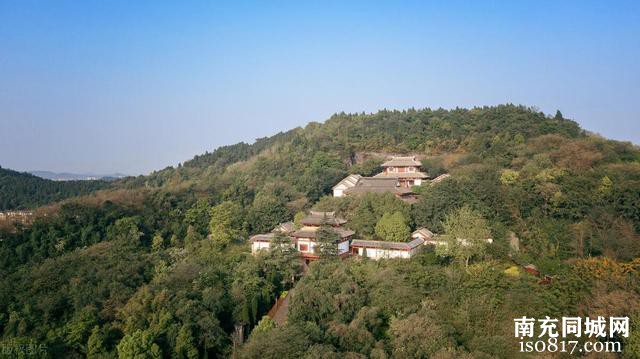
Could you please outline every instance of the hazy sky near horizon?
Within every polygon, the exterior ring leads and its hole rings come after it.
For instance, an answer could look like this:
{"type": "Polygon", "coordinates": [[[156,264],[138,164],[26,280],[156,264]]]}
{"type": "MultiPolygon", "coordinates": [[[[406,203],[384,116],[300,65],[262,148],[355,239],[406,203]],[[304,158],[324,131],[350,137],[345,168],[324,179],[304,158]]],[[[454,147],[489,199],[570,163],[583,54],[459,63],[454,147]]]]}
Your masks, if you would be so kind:
{"type": "Polygon", "coordinates": [[[323,121],[336,112],[373,112],[379,109],[467,107],[511,103],[535,106],[550,114],[559,108],[566,117],[574,118],[585,128],[611,138],[640,143],[640,1],[410,1],[316,1],[230,2],[223,4],[213,1],[61,1],[0,0],[0,166],[12,169],[141,174],[178,163],[218,146],[263,137],[314,121],[323,121]]]}

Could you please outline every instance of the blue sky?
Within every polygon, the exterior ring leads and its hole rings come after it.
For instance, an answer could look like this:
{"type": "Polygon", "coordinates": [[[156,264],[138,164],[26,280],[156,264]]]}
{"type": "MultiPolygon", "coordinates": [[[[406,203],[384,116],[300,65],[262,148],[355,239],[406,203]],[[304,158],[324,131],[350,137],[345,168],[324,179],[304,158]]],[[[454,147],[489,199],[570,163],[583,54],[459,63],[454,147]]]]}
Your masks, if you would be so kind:
{"type": "Polygon", "coordinates": [[[224,4],[211,1],[58,1],[0,0],[0,166],[22,170],[41,170],[141,174],[180,162],[221,145],[247,141],[315,121],[323,121],[335,112],[373,112],[379,109],[472,107],[510,102],[532,106],[553,114],[557,108],[586,128],[611,138],[640,143],[640,2],[542,1],[447,1],[437,2],[309,1],[231,2],[224,4]]]}

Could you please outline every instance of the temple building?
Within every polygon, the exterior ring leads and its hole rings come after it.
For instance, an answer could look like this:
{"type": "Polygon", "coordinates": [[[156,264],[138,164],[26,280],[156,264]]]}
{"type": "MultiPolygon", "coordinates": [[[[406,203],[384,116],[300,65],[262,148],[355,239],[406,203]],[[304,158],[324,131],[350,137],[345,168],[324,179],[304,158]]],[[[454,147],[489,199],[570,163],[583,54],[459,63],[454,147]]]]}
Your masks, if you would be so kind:
{"type": "Polygon", "coordinates": [[[410,156],[408,157],[394,157],[381,165],[384,169],[384,171],[374,176],[374,178],[392,178],[397,180],[400,187],[409,188],[414,185],[419,186],[422,184],[422,180],[428,178],[427,174],[420,172],[421,162],[416,160],[415,156],[410,156]]]}
{"type": "Polygon", "coordinates": [[[420,250],[424,242],[421,238],[416,238],[408,242],[393,242],[369,240],[358,240],[356,239],[351,242],[351,254],[376,260],[380,259],[399,258],[410,258],[420,250]]]}
{"type": "Polygon", "coordinates": [[[311,211],[309,215],[301,220],[302,227],[290,234],[294,239],[296,249],[301,253],[303,258],[311,260],[319,258],[319,253],[317,239],[317,233],[321,226],[329,226],[331,231],[335,232],[336,236],[337,254],[340,256],[345,256],[349,254],[350,239],[356,232],[342,227],[347,221],[335,216],[335,212],[319,212],[311,211]]]}
{"type": "Polygon", "coordinates": [[[270,233],[262,234],[258,234],[250,237],[250,241],[252,245],[252,254],[257,254],[261,250],[269,249],[272,241],[276,235],[281,235],[286,237],[290,237],[290,233],[295,230],[295,226],[293,222],[286,222],[280,224],[273,229],[270,233]]]}
{"type": "Polygon", "coordinates": [[[341,197],[345,195],[345,191],[356,186],[358,182],[362,179],[362,176],[358,174],[351,174],[342,180],[332,188],[334,197],[341,197]]]}
{"type": "Polygon", "coordinates": [[[432,232],[426,228],[422,227],[413,232],[411,236],[412,239],[418,239],[418,238],[423,240],[425,244],[434,244],[434,246],[437,242],[436,235],[432,232]]]}
{"type": "Polygon", "coordinates": [[[349,255],[350,241],[355,232],[342,227],[347,221],[336,216],[334,212],[321,212],[311,211],[307,216],[300,221],[301,227],[296,230],[292,222],[289,222],[278,225],[271,233],[254,235],[250,239],[252,246],[252,253],[255,254],[264,249],[269,249],[272,241],[277,234],[284,235],[290,238],[293,247],[299,251],[305,261],[314,260],[319,258],[319,250],[317,238],[318,231],[322,226],[326,226],[329,230],[335,232],[337,253],[340,257],[349,255]]]}
{"type": "Polygon", "coordinates": [[[353,186],[344,190],[343,191],[343,195],[348,196],[357,195],[365,193],[391,193],[400,199],[408,202],[415,200],[415,196],[411,188],[401,187],[396,179],[390,178],[361,177],[359,181],[353,186]]]}
{"type": "Polygon", "coordinates": [[[364,177],[358,174],[352,174],[346,177],[332,188],[334,197],[338,197],[354,195],[365,193],[391,193],[400,199],[409,202],[415,201],[416,197],[411,188],[413,186],[420,186],[423,179],[427,179],[428,175],[420,171],[421,162],[417,160],[414,155],[409,157],[394,157],[381,165],[385,170],[373,177],[364,177]]]}
{"type": "Polygon", "coordinates": [[[425,228],[421,228],[412,233],[411,238],[407,238],[408,242],[396,242],[354,239],[355,232],[343,226],[348,222],[333,212],[326,212],[310,211],[308,215],[301,220],[298,227],[292,222],[282,223],[275,227],[270,233],[253,235],[250,239],[252,250],[252,254],[256,254],[263,250],[269,250],[276,236],[284,236],[290,239],[290,245],[300,253],[303,260],[307,262],[320,258],[319,243],[317,238],[319,229],[323,227],[335,233],[335,244],[336,254],[341,257],[354,256],[366,257],[375,260],[389,258],[410,258],[420,251],[425,244],[435,244],[439,243],[435,234],[425,228]]]}
{"type": "MultiPolygon", "coordinates": [[[[429,230],[423,227],[416,230],[411,235],[412,239],[420,239],[424,241],[424,245],[430,245],[437,246],[442,245],[446,246],[448,242],[442,237],[435,234],[429,230]]],[[[457,238],[457,242],[463,246],[467,246],[469,244],[469,240],[457,238]]],[[[492,238],[487,238],[483,240],[488,244],[494,243],[492,238]]]]}

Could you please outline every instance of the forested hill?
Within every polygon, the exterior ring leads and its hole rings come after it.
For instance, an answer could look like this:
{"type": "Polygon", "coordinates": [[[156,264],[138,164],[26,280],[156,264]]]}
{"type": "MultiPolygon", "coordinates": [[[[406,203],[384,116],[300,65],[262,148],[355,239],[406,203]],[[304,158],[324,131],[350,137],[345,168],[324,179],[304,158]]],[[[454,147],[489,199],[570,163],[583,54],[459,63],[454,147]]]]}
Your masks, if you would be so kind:
{"type": "MultiPolygon", "coordinates": [[[[442,109],[432,110],[380,111],[374,114],[335,114],[324,123],[310,123],[304,128],[298,128],[270,137],[257,139],[253,144],[242,143],[221,147],[212,152],[197,156],[176,168],[171,167],[127,182],[130,187],[143,186],[159,187],[191,181],[203,183],[206,189],[217,181],[211,177],[220,177],[229,165],[251,159],[251,163],[242,167],[245,174],[271,180],[275,177],[288,181],[292,180],[294,187],[304,192],[311,192],[313,185],[305,182],[310,179],[303,176],[311,164],[322,165],[330,171],[344,173],[347,168],[357,162],[358,154],[370,152],[406,153],[430,156],[451,153],[468,153],[478,158],[493,157],[506,167],[515,155],[515,149],[528,139],[547,134],[553,134],[568,138],[584,137],[583,132],[574,121],[564,119],[559,114],[553,117],[524,106],[501,105],[494,107],[446,110],[442,109]],[[250,170],[263,172],[259,174],[250,170]]],[[[316,199],[320,193],[314,193],[316,199]]]]}
{"type": "Polygon", "coordinates": [[[99,189],[106,188],[109,184],[104,181],[54,181],[45,179],[26,173],[11,170],[0,167],[0,210],[25,209],[30,208],[76,196],[87,194],[99,189]]]}
{"type": "Polygon", "coordinates": [[[632,144],[607,139],[586,133],[573,121],[520,106],[504,105],[472,109],[384,111],[373,114],[337,114],[326,120],[255,141],[222,147],[172,168],[114,182],[109,190],[67,201],[33,223],[0,233],[0,348],[33,345],[44,348],[41,357],[266,358],[520,358],[519,345],[513,334],[513,318],[630,316],[630,337],[606,339],[622,341],[627,358],[640,357],[640,150],[632,144]],[[393,228],[393,234],[403,239],[420,226],[449,238],[468,238],[451,223],[472,223],[485,240],[490,233],[493,243],[470,253],[438,255],[427,249],[409,260],[325,259],[312,263],[302,277],[299,254],[283,245],[253,257],[247,240],[252,234],[269,232],[279,223],[298,219],[308,210],[336,211],[360,239],[387,239],[379,228],[393,228]],[[438,184],[416,187],[420,199],[408,204],[387,193],[332,198],[331,187],[350,172],[370,175],[377,172],[385,154],[419,155],[425,172],[434,175],[445,172],[452,175],[438,184]],[[287,323],[279,327],[264,317],[276,299],[294,286],[287,323]],[[516,264],[533,264],[553,278],[550,284],[524,272],[516,264]]]}

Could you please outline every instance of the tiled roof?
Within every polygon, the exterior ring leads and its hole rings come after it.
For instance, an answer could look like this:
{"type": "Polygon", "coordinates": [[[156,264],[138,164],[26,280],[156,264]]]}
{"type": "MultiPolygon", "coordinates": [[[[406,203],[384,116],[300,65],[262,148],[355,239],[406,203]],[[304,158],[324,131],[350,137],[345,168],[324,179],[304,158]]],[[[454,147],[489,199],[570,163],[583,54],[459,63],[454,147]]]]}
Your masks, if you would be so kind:
{"type": "Polygon", "coordinates": [[[364,240],[360,240],[356,239],[352,240],[351,245],[353,247],[375,248],[382,249],[409,250],[413,249],[423,244],[424,242],[422,239],[418,238],[408,242],[392,242],[382,241],[364,240]]]}
{"type": "Polygon", "coordinates": [[[356,187],[389,187],[394,188],[398,186],[397,180],[392,178],[379,178],[365,177],[360,180],[356,187]]]}
{"type": "MultiPolygon", "coordinates": [[[[438,245],[448,245],[449,240],[446,237],[442,236],[434,235],[434,236],[425,240],[425,243],[429,244],[438,245]]],[[[471,243],[466,239],[456,238],[457,243],[462,246],[467,246],[471,243]]],[[[483,240],[483,241],[489,244],[493,243],[493,239],[491,238],[487,238],[483,240]]]]}
{"type": "Polygon", "coordinates": [[[311,211],[309,215],[301,220],[300,224],[314,226],[319,226],[325,224],[335,226],[341,225],[347,222],[346,220],[335,216],[335,212],[321,212],[311,211]]]}
{"type": "Polygon", "coordinates": [[[411,189],[407,188],[400,187],[396,188],[380,187],[355,187],[350,189],[345,193],[349,194],[372,193],[392,193],[400,195],[404,195],[412,193],[411,189]]]}
{"type": "Polygon", "coordinates": [[[388,178],[392,179],[407,178],[411,179],[418,178],[422,179],[427,178],[428,178],[428,175],[422,172],[396,172],[388,173],[382,172],[375,175],[374,178],[388,178]]]}
{"type": "Polygon", "coordinates": [[[272,230],[272,232],[278,232],[286,234],[291,232],[295,230],[295,223],[290,221],[288,222],[281,223],[272,230]]]}
{"type": "Polygon", "coordinates": [[[424,239],[434,237],[434,233],[427,229],[423,227],[418,229],[412,233],[412,237],[416,237],[418,236],[424,239]]]}
{"type": "Polygon", "coordinates": [[[350,175],[346,177],[333,187],[332,188],[332,189],[336,189],[338,187],[342,185],[347,188],[351,188],[351,187],[355,186],[362,177],[361,175],[357,174],[350,174],[350,175]]]}
{"type": "Polygon", "coordinates": [[[398,181],[394,178],[387,178],[363,177],[356,186],[345,190],[345,194],[372,193],[383,193],[388,192],[400,195],[403,195],[412,193],[411,189],[398,186],[398,181]]]}
{"type": "Polygon", "coordinates": [[[274,238],[275,234],[276,233],[268,233],[266,234],[257,234],[253,236],[251,236],[249,240],[252,242],[257,241],[270,241],[274,238]]]}
{"type": "MultiPolygon", "coordinates": [[[[317,235],[317,231],[320,227],[304,227],[290,234],[294,237],[301,238],[310,238],[315,239],[317,235]]],[[[338,234],[342,238],[346,238],[356,233],[354,231],[342,228],[329,228],[338,234]]]]}
{"type": "Polygon", "coordinates": [[[415,156],[410,156],[406,157],[394,157],[390,160],[386,162],[381,165],[382,167],[409,166],[417,166],[417,167],[421,166],[421,162],[417,160],[416,160],[415,156]]]}
{"type": "Polygon", "coordinates": [[[334,217],[335,215],[335,211],[309,211],[309,215],[311,216],[326,217],[334,217]]]}
{"type": "Polygon", "coordinates": [[[450,177],[450,174],[442,174],[431,180],[431,184],[436,184],[440,182],[449,177],[450,177]]]}

